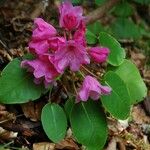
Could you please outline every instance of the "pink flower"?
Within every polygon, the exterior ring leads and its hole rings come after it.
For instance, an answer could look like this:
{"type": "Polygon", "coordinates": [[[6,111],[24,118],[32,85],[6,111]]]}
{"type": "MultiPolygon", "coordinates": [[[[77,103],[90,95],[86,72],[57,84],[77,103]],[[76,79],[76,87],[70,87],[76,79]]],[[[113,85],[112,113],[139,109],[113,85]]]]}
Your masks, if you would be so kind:
{"type": "Polygon", "coordinates": [[[85,24],[82,20],[81,22],[78,29],[75,31],[73,38],[75,41],[79,43],[85,47],[86,47],[86,36],[85,38],[86,28],[85,24]]]}
{"type": "Polygon", "coordinates": [[[49,48],[49,44],[48,44],[47,40],[36,41],[32,40],[34,41],[30,41],[29,45],[29,49],[31,53],[40,55],[41,54],[47,53],[49,48]]]}
{"type": "Polygon", "coordinates": [[[66,1],[63,3],[62,4],[59,8],[60,15],[60,19],[59,22],[60,26],[69,30],[72,30],[78,28],[78,27],[80,23],[83,19],[83,15],[82,17],[83,12],[82,8],[78,6],[73,7],[73,6],[70,1],[66,0],[68,1],[66,1]]]}
{"type": "Polygon", "coordinates": [[[109,49],[104,47],[94,47],[90,49],[89,52],[90,55],[92,59],[96,62],[101,63],[106,61],[109,53],[109,49]]]}
{"type": "Polygon", "coordinates": [[[62,37],[53,37],[48,40],[49,48],[54,51],[58,50],[58,48],[60,45],[65,43],[67,41],[62,37]]]}
{"type": "Polygon", "coordinates": [[[51,82],[52,84],[55,79],[59,74],[54,66],[53,61],[53,59],[51,55],[45,54],[46,55],[42,55],[38,58],[34,60],[26,60],[22,61],[21,65],[23,68],[27,68],[29,72],[33,72],[34,78],[35,76],[34,82],[37,84],[41,83],[43,80],[46,88],[51,82]]]}
{"type": "Polygon", "coordinates": [[[94,78],[88,75],[89,76],[86,76],[80,89],[79,88],[79,92],[77,96],[77,102],[83,101],[87,101],[89,98],[89,97],[94,100],[98,100],[100,97],[100,95],[105,94],[105,95],[110,94],[111,90],[111,88],[107,86],[103,86],[94,78]]]}
{"type": "Polygon", "coordinates": [[[32,39],[35,40],[46,40],[51,37],[55,36],[57,32],[55,28],[53,26],[46,22],[41,18],[37,18],[34,20],[35,28],[32,35],[32,39]]]}
{"type": "Polygon", "coordinates": [[[73,40],[68,40],[70,41],[66,41],[65,43],[60,46],[59,47],[57,51],[55,52],[55,56],[54,61],[55,59],[55,65],[58,71],[63,72],[65,68],[69,66],[72,71],[78,71],[81,65],[84,64],[89,64],[90,62],[90,60],[87,54],[85,47],[84,47],[80,44],[76,42],[73,40]]]}
{"type": "Polygon", "coordinates": [[[54,37],[57,33],[55,28],[51,25],[46,22],[42,19],[41,18],[37,18],[34,20],[35,28],[32,34],[32,39],[30,43],[29,44],[29,48],[30,52],[37,54],[42,54],[46,52],[48,52],[49,46],[48,42],[47,40],[52,37],[54,37]]]}

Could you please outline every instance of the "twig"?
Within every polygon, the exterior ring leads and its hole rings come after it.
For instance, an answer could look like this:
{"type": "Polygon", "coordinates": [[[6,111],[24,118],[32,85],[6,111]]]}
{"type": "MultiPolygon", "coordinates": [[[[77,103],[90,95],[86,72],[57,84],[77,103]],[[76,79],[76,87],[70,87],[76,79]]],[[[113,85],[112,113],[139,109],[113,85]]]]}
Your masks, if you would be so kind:
{"type": "MultiPolygon", "coordinates": [[[[7,122],[13,120],[12,117],[11,119],[7,119],[0,121],[0,124],[6,123],[7,122]]],[[[23,114],[19,114],[21,115],[17,115],[16,118],[24,116],[23,114]]]]}
{"type": "Polygon", "coordinates": [[[6,51],[0,50],[0,54],[2,54],[4,58],[5,57],[6,57],[8,61],[12,61],[13,59],[8,52],[9,51],[6,51]]]}
{"type": "Polygon", "coordinates": [[[91,75],[95,77],[95,78],[99,78],[97,76],[85,67],[82,65],[81,67],[87,72],[91,75]]]}
{"type": "Polygon", "coordinates": [[[1,124],[1,127],[5,129],[6,130],[16,132],[20,132],[25,135],[29,136],[37,134],[34,130],[33,132],[33,129],[39,127],[40,125],[40,123],[38,122],[34,122],[23,120],[19,120],[20,122],[18,123],[14,123],[10,121],[10,122],[5,123],[1,124]]]}
{"type": "Polygon", "coordinates": [[[8,47],[4,44],[2,40],[0,40],[0,44],[7,50],[8,50],[8,47]]]}
{"type": "Polygon", "coordinates": [[[81,71],[79,71],[79,72],[84,79],[85,77],[85,76],[83,72],[81,71]]]}
{"type": "Polygon", "coordinates": [[[106,13],[116,4],[121,0],[109,0],[109,1],[105,3],[105,4],[93,11],[89,13],[86,17],[86,24],[89,24],[103,17],[105,14],[106,13]]]}

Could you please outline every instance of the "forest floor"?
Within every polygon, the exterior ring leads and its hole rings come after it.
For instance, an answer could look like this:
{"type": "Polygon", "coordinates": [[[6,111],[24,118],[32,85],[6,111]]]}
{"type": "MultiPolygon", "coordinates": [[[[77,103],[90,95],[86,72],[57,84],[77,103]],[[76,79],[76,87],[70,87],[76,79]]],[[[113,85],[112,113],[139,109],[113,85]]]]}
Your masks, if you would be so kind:
{"type": "MultiPolygon", "coordinates": [[[[45,105],[45,101],[46,97],[41,97],[38,101],[20,105],[21,104],[13,105],[0,105],[0,142],[1,146],[0,149],[19,149],[19,147],[22,149],[46,150],[59,149],[84,149],[84,147],[78,144],[72,137],[71,131],[69,129],[67,135],[64,140],[57,144],[52,143],[47,137],[44,132],[41,125],[40,120],[41,109],[45,105]]],[[[17,0],[11,1],[5,0],[1,0],[0,3],[0,71],[14,58],[23,56],[27,51],[27,44],[30,38],[32,33],[33,23],[33,19],[39,16],[43,17],[47,21],[54,23],[54,20],[58,17],[56,11],[56,3],[51,2],[49,6],[46,8],[41,1],[37,0],[34,1],[30,0],[23,0],[21,1],[17,0]]],[[[129,119],[125,121],[120,121],[113,119],[115,118],[108,117],[109,129],[109,137],[107,143],[105,147],[106,150],[116,150],[116,146],[118,150],[150,150],[150,69],[149,65],[148,65],[150,61],[147,52],[143,51],[143,48],[139,48],[134,42],[126,40],[128,41],[122,41],[121,43],[126,50],[129,58],[135,63],[139,70],[147,86],[148,90],[148,96],[144,100],[144,101],[132,107],[132,111],[131,115],[129,119]]],[[[138,44],[142,44],[141,40],[138,44]]]]}

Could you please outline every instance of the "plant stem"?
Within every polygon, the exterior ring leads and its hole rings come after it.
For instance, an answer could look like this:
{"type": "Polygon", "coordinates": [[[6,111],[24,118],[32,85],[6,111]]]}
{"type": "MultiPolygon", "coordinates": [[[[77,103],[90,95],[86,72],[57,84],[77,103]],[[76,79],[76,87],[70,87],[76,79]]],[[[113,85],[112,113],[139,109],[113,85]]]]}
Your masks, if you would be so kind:
{"type": "Polygon", "coordinates": [[[85,77],[84,73],[79,70],[79,72],[84,79],[85,77]]]}
{"type": "Polygon", "coordinates": [[[77,90],[75,86],[74,81],[73,82],[73,86],[76,96],[78,94],[77,90]]]}
{"type": "Polygon", "coordinates": [[[98,77],[85,67],[83,66],[81,66],[84,70],[96,78],[98,78],[98,77]]]}

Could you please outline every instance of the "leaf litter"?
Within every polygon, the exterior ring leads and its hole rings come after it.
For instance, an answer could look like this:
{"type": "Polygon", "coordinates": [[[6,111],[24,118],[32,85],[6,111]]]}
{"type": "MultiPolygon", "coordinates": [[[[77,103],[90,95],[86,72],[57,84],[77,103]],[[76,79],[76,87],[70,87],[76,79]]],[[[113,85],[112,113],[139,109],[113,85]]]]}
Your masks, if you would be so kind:
{"type": "MultiPolygon", "coordinates": [[[[46,136],[41,126],[40,120],[40,116],[41,110],[44,105],[48,99],[48,95],[40,98],[37,102],[30,102],[26,104],[20,105],[0,105],[0,142],[3,146],[0,149],[11,149],[18,147],[22,147],[22,150],[28,149],[39,150],[46,149],[44,150],[63,149],[77,150],[85,147],[78,144],[72,137],[72,133],[68,133],[69,137],[66,136],[64,140],[57,144],[51,143],[46,136]],[[9,144],[10,141],[14,141],[9,144]]],[[[39,16],[43,16],[46,20],[50,20],[53,22],[56,17],[55,8],[57,5],[52,1],[50,10],[46,9],[42,2],[39,0],[34,1],[30,0],[26,0],[20,1],[17,0],[13,1],[9,1],[8,0],[0,2],[0,17],[1,15],[0,24],[0,69],[2,70],[6,65],[11,60],[16,57],[22,57],[28,51],[27,44],[31,36],[31,32],[33,27],[33,18],[39,16]]],[[[142,150],[146,150],[150,149],[150,116],[150,103],[149,101],[150,97],[150,93],[143,102],[135,106],[133,106],[131,116],[128,120],[126,126],[122,123],[117,120],[113,119],[112,117],[108,117],[109,127],[109,138],[107,142],[105,150],[122,150],[131,149],[142,150]]],[[[136,65],[139,69],[148,88],[150,88],[150,68],[146,65],[148,57],[136,47],[131,46],[134,43],[127,43],[123,43],[123,44],[127,50],[129,57],[136,65]]],[[[57,94],[53,94],[53,99],[60,99],[57,94]]],[[[59,92],[55,88],[54,93],[60,93],[59,92]]],[[[96,74],[100,72],[95,71],[96,74]]],[[[95,65],[94,67],[91,69],[95,69],[95,65]]]]}

